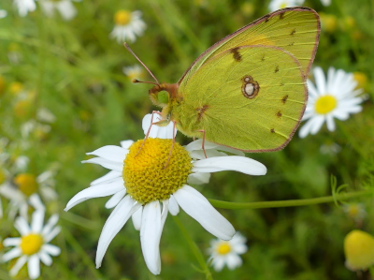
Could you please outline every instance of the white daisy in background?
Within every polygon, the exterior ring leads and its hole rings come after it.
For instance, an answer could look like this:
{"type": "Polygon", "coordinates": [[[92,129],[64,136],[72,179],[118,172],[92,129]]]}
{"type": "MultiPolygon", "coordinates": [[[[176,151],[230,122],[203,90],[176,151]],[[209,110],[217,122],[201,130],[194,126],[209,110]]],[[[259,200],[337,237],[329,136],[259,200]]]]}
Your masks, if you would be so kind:
{"type": "Polygon", "coordinates": [[[142,80],[145,76],[144,68],[139,65],[135,65],[131,66],[123,67],[123,72],[126,76],[130,78],[131,81],[136,80],[134,79],[142,80]]]}
{"type": "Polygon", "coordinates": [[[16,6],[20,15],[20,16],[24,17],[25,16],[30,12],[35,11],[36,7],[36,5],[35,0],[14,0],[14,3],[16,6]]]}
{"type": "Polygon", "coordinates": [[[289,7],[301,6],[304,2],[304,0],[272,0],[269,5],[269,10],[272,11],[276,11],[276,10],[284,8],[289,7]]]}
{"type": "Polygon", "coordinates": [[[335,125],[334,118],[341,120],[347,120],[350,114],[358,113],[362,110],[362,106],[360,105],[364,99],[357,96],[364,91],[361,89],[357,89],[357,83],[352,73],[347,73],[342,70],[336,70],[331,67],[328,71],[327,80],[321,67],[316,67],[313,71],[315,80],[315,84],[309,80],[307,81],[309,90],[309,97],[303,120],[307,121],[299,132],[299,136],[303,138],[310,134],[316,134],[325,122],[329,131],[335,131],[335,125]]]}
{"type": "Polygon", "coordinates": [[[137,36],[141,36],[145,30],[146,26],[145,22],[141,19],[142,14],[140,11],[136,11],[132,12],[125,10],[119,10],[115,15],[114,20],[115,18],[115,26],[113,30],[110,35],[111,37],[115,39],[120,43],[127,41],[131,42],[135,42],[137,36]]]}
{"type": "Polygon", "coordinates": [[[321,0],[322,5],[326,6],[330,6],[331,2],[331,0],[321,0]]]}
{"type": "Polygon", "coordinates": [[[210,260],[213,266],[216,271],[221,271],[225,265],[231,270],[232,270],[242,265],[242,260],[239,255],[243,254],[247,252],[246,238],[237,232],[231,240],[227,241],[222,240],[218,239],[211,240],[211,246],[208,251],[211,255],[210,260]]]}
{"type": "Polygon", "coordinates": [[[0,19],[5,18],[7,15],[7,11],[6,10],[0,9],[0,19]]]}
{"type": "MultiPolygon", "coordinates": [[[[252,159],[241,156],[228,156],[221,152],[205,147],[209,158],[197,159],[204,156],[200,142],[198,151],[192,149],[197,144],[193,143],[185,148],[173,140],[175,130],[172,122],[168,126],[160,127],[154,125],[150,126],[152,119],[151,115],[147,115],[143,120],[143,130],[148,134],[148,138],[135,142],[128,140],[121,143],[122,147],[114,146],[106,146],[87,154],[98,156],[83,162],[99,164],[112,171],[91,183],[90,187],[83,190],[74,196],[68,203],[65,211],[86,200],[98,197],[112,196],[106,204],[107,209],[115,207],[104,226],[98,242],[96,257],[96,267],[99,268],[110,243],[125,224],[132,217],[135,228],[140,230],[141,247],[145,261],[150,271],[154,274],[159,274],[161,270],[160,250],[159,245],[165,221],[169,212],[173,215],[178,215],[180,207],[203,226],[208,231],[217,237],[224,240],[230,240],[235,233],[233,226],[216,210],[202,194],[192,187],[187,182],[206,182],[211,172],[231,170],[253,175],[265,175],[266,167],[262,164],[252,159]]],[[[153,122],[160,120],[159,115],[155,115],[153,122]]]]}
{"type": "Polygon", "coordinates": [[[39,0],[39,1],[44,12],[47,16],[52,17],[54,16],[56,12],[59,12],[64,20],[70,20],[74,18],[77,14],[77,10],[72,2],[72,0],[39,0]]]}
{"type": "Polygon", "coordinates": [[[343,205],[343,209],[346,214],[356,222],[360,224],[367,215],[367,213],[363,204],[361,203],[351,203],[343,205]]]}
{"type": "Polygon", "coordinates": [[[58,197],[57,193],[54,189],[55,182],[54,179],[54,173],[51,171],[46,171],[38,176],[28,173],[22,173],[16,176],[12,182],[7,181],[0,186],[0,195],[9,200],[10,207],[8,217],[13,220],[18,213],[23,217],[26,218],[28,214],[29,208],[31,206],[36,209],[43,209],[45,208],[39,196],[39,193],[45,201],[55,201],[58,197]]]}
{"type": "Polygon", "coordinates": [[[16,276],[21,268],[27,263],[29,278],[34,279],[40,277],[40,261],[49,267],[52,263],[52,259],[51,256],[58,256],[61,252],[60,248],[48,243],[58,235],[61,230],[60,226],[56,225],[59,219],[58,215],[53,215],[43,227],[45,211],[40,210],[33,212],[31,224],[29,225],[27,221],[24,217],[18,217],[15,221],[15,226],[21,235],[19,238],[7,238],[2,242],[5,247],[15,246],[11,250],[5,253],[1,258],[2,262],[7,262],[16,258],[18,259],[14,266],[10,269],[10,276],[16,276]]]}

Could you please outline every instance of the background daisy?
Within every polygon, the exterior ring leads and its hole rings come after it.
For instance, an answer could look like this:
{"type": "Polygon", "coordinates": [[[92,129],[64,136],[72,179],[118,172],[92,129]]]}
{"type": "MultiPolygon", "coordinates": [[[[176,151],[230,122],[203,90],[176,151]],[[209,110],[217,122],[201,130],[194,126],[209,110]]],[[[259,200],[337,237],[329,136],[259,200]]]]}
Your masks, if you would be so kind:
{"type": "Polygon", "coordinates": [[[56,225],[58,221],[58,215],[53,215],[43,227],[43,225],[45,212],[41,210],[33,212],[31,224],[29,225],[26,219],[22,217],[18,217],[15,222],[15,226],[21,235],[19,238],[6,238],[3,242],[4,247],[15,247],[2,256],[2,261],[7,262],[16,258],[18,259],[10,271],[11,276],[16,276],[21,268],[27,263],[29,277],[32,279],[37,279],[40,275],[40,262],[41,262],[48,266],[52,265],[52,260],[51,256],[58,256],[61,252],[60,248],[48,243],[58,235],[62,228],[56,225]]]}
{"type": "Polygon", "coordinates": [[[242,265],[242,260],[239,255],[243,254],[247,252],[246,238],[238,232],[237,232],[231,240],[227,241],[216,239],[211,241],[211,246],[208,251],[211,255],[210,260],[213,266],[216,271],[220,271],[226,266],[231,270],[232,270],[242,265]]]}
{"type": "Polygon", "coordinates": [[[328,71],[327,77],[326,79],[322,69],[323,68],[317,67],[313,70],[315,81],[315,85],[312,81],[308,80],[309,97],[306,110],[303,118],[306,122],[303,127],[299,130],[299,136],[303,138],[310,134],[316,134],[325,122],[329,131],[335,131],[335,125],[334,118],[341,120],[347,120],[350,114],[358,113],[362,110],[362,106],[360,105],[363,101],[363,98],[357,96],[364,91],[361,89],[356,89],[357,83],[352,73],[347,73],[341,69],[337,70],[331,67],[328,71]]]}

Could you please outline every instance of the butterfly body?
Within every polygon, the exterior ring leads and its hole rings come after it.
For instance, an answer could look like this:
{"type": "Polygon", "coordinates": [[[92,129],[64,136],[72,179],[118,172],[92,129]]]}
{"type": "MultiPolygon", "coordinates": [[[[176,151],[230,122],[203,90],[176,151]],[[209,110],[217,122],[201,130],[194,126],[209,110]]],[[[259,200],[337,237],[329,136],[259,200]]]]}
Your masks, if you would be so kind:
{"type": "Polygon", "coordinates": [[[281,149],[289,142],[298,126],[304,112],[307,99],[306,79],[317,48],[320,29],[319,16],[310,8],[293,8],[280,10],[264,17],[230,35],[214,45],[199,57],[186,72],[177,84],[159,84],[150,90],[150,95],[155,104],[163,107],[164,118],[175,122],[179,130],[188,136],[200,138],[248,152],[272,151],[281,149]],[[166,99],[160,97],[167,93],[166,99]]]}

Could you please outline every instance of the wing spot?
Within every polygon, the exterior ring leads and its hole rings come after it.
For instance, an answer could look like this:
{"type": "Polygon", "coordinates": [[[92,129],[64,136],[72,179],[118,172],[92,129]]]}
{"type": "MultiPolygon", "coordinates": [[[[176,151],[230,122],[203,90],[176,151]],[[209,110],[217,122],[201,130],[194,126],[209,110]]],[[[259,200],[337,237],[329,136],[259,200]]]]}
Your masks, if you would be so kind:
{"type": "Polygon", "coordinates": [[[242,61],[242,57],[239,51],[239,50],[238,46],[237,48],[234,48],[229,51],[233,54],[233,56],[234,60],[239,62],[242,61]]]}
{"type": "Polygon", "coordinates": [[[282,117],[282,112],[280,111],[278,111],[276,115],[278,116],[276,117],[280,117],[278,118],[282,117]]]}
{"type": "Polygon", "coordinates": [[[296,33],[296,29],[293,29],[290,34],[290,35],[294,35],[296,33]]]}
{"type": "Polygon", "coordinates": [[[261,59],[261,61],[265,61],[265,55],[263,55],[261,59]]]}
{"type": "Polygon", "coordinates": [[[265,17],[264,15],[265,21],[266,22],[268,22],[270,19],[271,15],[266,15],[265,17]]]}
{"type": "Polygon", "coordinates": [[[278,84],[281,86],[282,86],[286,85],[283,83],[278,84]]]}
{"type": "Polygon", "coordinates": [[[277,64],[276,67],[274,71],[274,73],[275,73],[279,72],[279,66],[277,64]]]}
{"type": "Polygon", "coordinates": [[[293,46],[295,42],[290,42],[292,43],[288,44],[288,46],[293,46]]]}
{"type": "Polygon", "coordinates": [[[253,77],[249,75],[247,75],[242,78],[242,85],[241,90],[244,97],[251,99],[255,98],[258,94],[260,89],[259,83],[253,79],[253,77]]]}
{"type": "Polygon", "coordinates": [[[203,117],[205,113],[209,107],[209,105],[203,105],[203,107],[195,109],[198,111],[198,120],[200,121],[203,117]]]}
{"type": "Polygon", "coordinates": [[[287,102],[288,96],[289,95],[285,95],[282,99],[282,103],[285,104],[287,102]]]}
{"type": "Polygon", "coordinates": [[[286,12],[283,12],[279,14],[279,19],[284,19],[285,13],[286,12]]]}
{"type": "Polygon", "coordinates": [[[275,129],[273,128],[271,128],[270,131],[271,133],[275,133],[275,129]]]}

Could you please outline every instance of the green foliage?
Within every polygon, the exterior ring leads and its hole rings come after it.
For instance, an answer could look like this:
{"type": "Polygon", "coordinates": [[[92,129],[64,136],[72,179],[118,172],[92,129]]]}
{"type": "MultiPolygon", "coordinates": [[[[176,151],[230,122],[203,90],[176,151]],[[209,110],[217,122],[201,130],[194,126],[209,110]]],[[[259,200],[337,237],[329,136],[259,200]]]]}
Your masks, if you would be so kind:
{"type": "MultiPolygon", "coordinates": [[[[373,24],[374,12],[373,1],[365,0],[358,4],[354,1],[333,0],[331,6],[325,7],[317,0],[306,1],[305,5],[314,8],[318,12],[335,17],[336,26],[323,26],[320,47],[314,63],[326,69],[331,66],[350,72],[361,72],[367,76],[368,82],[363,85],[367,97],[361,113],[354,115],[346,121],[338,121],[336,132],[329,132],[325,127],[316,135],[300,139],[297,135],[284,150],[272,153],[248,154],[268,167],[268,175],[257,177],[229,172],[214,174],[209,184],[198,188],[208,198],[242,203],[284,200],[308,199],[336,195],[336,200],[309,206],[250,209],[249,205],[236,209],[219,209],[239,231],[248,238],[249,251],[243,255],[243,265],[236,270],[215,272],[200,260],[210,257],[205,253],[212,236],[190,217],[182,213],[175,219],[167,219],[161,243],[162,271],[160,276],[153,276],[146,267],[140,248],[139,234],[130,223],[124,227],[110,245],[101,268],[96,270],[94,262],[98,237],[110,211],[103,207],[107,199],[89,200],[67,212],[63,211],[69,199],[106,172],[102,167],[80,164],[86,158],[85,153],[106,145],[118,145],[121,140],[144,138],[141,123],[143,116],[154,109],[147,95],[150,85],[131,83],[131,79],[122,73],[122,68],[136,64],[136,59],[120,44],[109,35],[114,26],[113,17],[118,9],[141,10],[148,29],[130,46],[160,81],[176,82],[199,54],[220,39],[268,12],[268,5],[260,1],[179,0],[95,1],[74,2],[78,15],[70,21],[64,21],[58,13],[53,17],[45,16],[38,2],[37,10],[21,18],[11,1],[3,1],[1,8],[8,10],[8,16],[0,20],[0,137],[9,141],[3,148],[0,144],[0,154],[6,152],[11,157],[0,165],[0,173],[11,179],[18,172],[13,168],[19,156],[24,155],[31,159],[26,171],[39,174],[46,170],[56,171],[56,187],[59,197],[57,205],[47,206],[50,214],[58,212],[63,230],[53,242],[62,249],[62,255],[55,257],[52,267],[42,266],[42,279],[253,279],[264,280],[355,279],[356,274],[344,267],[343,238],[351,229],[360,228],[374,235],[372,190],[374,185],[374,117],[373,113],[374,83],[373,24]],[[345,212],[343,207],[354,202],[361,203],[367,213],[362,220],[354,219],[345,212]],[[54,122],[40,119],[37,112],[46,107],[55,117],[54,122]],[[364,190],[368,191],[365,196],[341,198],[339,194],[364,190]],[[40,125],[27,134],[24,130],[24,124],[32,120],[40,125]],[[321,146],[332,147],[338,146],[340,151],[321,152],[321,146]],[[22,83],[23,91],[14,91],[15,83],[22,83]],[[187,229],[187,236],[181,224],[187,229]]],[[[17,234],[11,221],[3,217],[1,221],[0,237],[3,239],[17,234]]],[[[0,268],[0,279],[7,279],[8,264],[0,268]]],[[[178,135],[177,141],[187,143],[191,140],[178,135]]],[[[9,205],[2,197],[4,212],[9,205]]],[[[142,79],[152,81],[150,77],[142,79]]]]}

